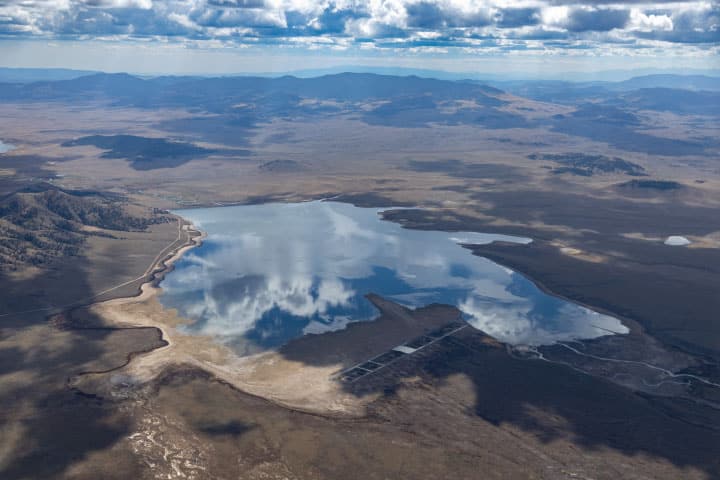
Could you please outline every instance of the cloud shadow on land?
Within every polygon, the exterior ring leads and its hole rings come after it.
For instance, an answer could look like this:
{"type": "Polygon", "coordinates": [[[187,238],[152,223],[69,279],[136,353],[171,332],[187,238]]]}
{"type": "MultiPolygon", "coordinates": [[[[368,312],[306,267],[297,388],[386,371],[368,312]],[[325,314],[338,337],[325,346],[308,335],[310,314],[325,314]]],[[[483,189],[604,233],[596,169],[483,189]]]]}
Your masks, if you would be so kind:
{"type": "MultiPolygon", "coordinates": [[[[131,433],[132,421],[127,410],[120,409],[117,399],[102,397],[76,389],[74,380],[84,373],[108,372],[126,365],[136,353],[149,351],[166,344],[160,331],[153,327],[116,328],[106,324],[89,309],[81,308],[56,314],[56,310],[74,301],[82,303],[91,300],[86,296],[98,291],[99,285],[90,280],[90,271],[99,267],[90,256],[66,254],[38,260],[31,256],[17,259],[21,268],[37,264],[41,273],[35,277],[15,274],[16,264],[4,262],[0,271],[0,283],[2,287],[0,327],[0,401],[5,410],[0,416],[0,443],[4,452],[0,475],[2,479],[61,478],[73,469],[98,468],[97,461],[109,461],[104,455],[131,433]]],[[[51,223],[57,214],[69,219],[63,224],[68,231],[72,222],[74,232],[80,232],[80,225],[101,225],[114,231],[135,230],[147,224],[132,221],[150,220],[144,217],[125,217],[119,206],[123,200],[113,195],[87,191],[67,191],[44,184],[28,185],[3,204],[29,205],[33,208],[21,208],[27,223],[15,222],[14,226],[25,230],[29,235],[46,229],[52,233],[63,229],[51,223]],[[111,211],[103,208],[108,204],[112,206],[111,211]]],[[[127,478],[137,478],[140,474],[141,463],[121,454],[114,472],[127,478]]],[[[130,285],[118,291],[133,293],[130,285]]],[[[55,246],[63,247],[62,237],[55,246]]],[[[111,279],[117,273],[105,272],[111,279]]],[[[85,245],[81,237],[76,243],[85,245]]]]}
{"type": "MultiPolygon", "coordinates": [[[[509,424],[527,431],[545,443],[568,439],[591,451],[616,450],[628,458],[643,454],[670,463],[680,468],[697,468],[711,478],[719,468],[716,445],[720,445],[720,431],[711,427],[717,416],[710,410],[698,405],[690,407],[681,400],[665,399],[636,393],[600,378],[590,376],[561,365],[513,358],[503,347],[477,331],[466,328],[413,354],[407,355],[375,371],[376,365],[367,365],[372,372],[354,381],[343,382],[343,388],[349,393],[359,396],[378,393],[391,400],[400,387],[411,390],[419,384],[404,380],[420,377],[423,384],[468,407],[472,415],[498,426],[509,424]],[[455,385],[458,375],[471,381],[471,396],[455,385]]],[[[286,359],[311,365],[341,365],[348,368],[387,352],[395,346],[430,333],[441,325],[456,319],[459,312],[453,308],[436,305],[411,310],[380,298],[371,298],[383,313],[375,321],[349,324],[346,329],[317,335],[308,335],[292,341],[278,351],[286,359]]],[[[569,215],[546,208],[548,203],[555,204],[556,198],[545,198],[543,192],[528,192],[527,198],[514,191],[506,195],[488,193],[483,199],[491,199],[504,218],[514,219],[513,213],[552,224],[554,215],[569,215]],[[515,209],[516,204],[530,201],[534,209],[515,209]],[[536,214],[541,208],[548,218],[536,214]]],[[[385,217],[409,227],[456,230],[482,228],[481,221],[466,218],[452,222],[445,214],[441,220],[430,218],[434,213],[413,209],[387,211],[385,217]]],[[[572,202],[564,195],[564,209],[596,212],[621,210],[630,217],[650,213],[621,207],[625,200],[592,200],[572,202]]],[[[476,251],[517,251],[519,256],[530,255],[539,245],[509,246],[485,245],[476,251]]],[[[688,224],[687,215],[668,213],[666,227],[680,228],[688,224]]],[[[372,406],[390,415],[389,408],[382,400],[372,406]]],[[[643,283],[641,271],[629,281],[643,283]]],[[[654,247],[647,245],[648,255],[655,253],[654,247]]],[[[668,291],[668,299],[677,298],[668,291]]],[[[593,216],[586,221],[597,223],[593,216]]],[[[416,393],[423,396],[424,388],[416,393]]],[[[620,307],[608,306],[611,311],[620,307]]],[[[690,261],[692,251],[685,260],[690,261]]]]}
{"type": "MultiPolygon", "coordinates": [[[[402,356],[385,366],[356,380],[343,382],[344,391],[359,396],[380,393],[383,398],[370,406],[372,410],[380,410],[392,421],[394,408],[383,403],[395,396],[399,388],[412,390],[418,386],[417,380],[407,383],[407,379],[420,379],[421,388],[410,396],[423,396],[428,389],[437,391],[448,403],[468,406],[467,415],[478,417],[496,426],[513,425],[530,433],[544,443],[566,439],[592,451],[609,448],[629,457],[641,454],[667,461],[681,468],[693,467],[712,475],[718,464],[715,447],[720,441],[720,432],[670,417],[651,396],[646,398],[609,382],[556,364],[515,358],[500,344],[476,330],[467,327],[412,354],[402,356]],[[472,383],[472,395],[457,383],[458,374],[472,383]]],[[[415,336],[419,337],[456,318],[459,312],[449,307],[432,305],[412,311],[375,297],[383,312],[376,321],[350,324],[345,330],[301,337],[282,347],[279,352],[286,359],[315,366],[341,363],[347,368],[381,354],[415,336]]]]}
{"type": "Polygon", "coordinates": [[[136,170],[151,170],[176,167],[196,159],[212,155],[221,156],[249,156],[251,151],[245,150],[211,149],[200,147],[190,143],[172,141],[162,138],[150,138],[131,135],[92,135],[65,142],[61,146],[68,147],[73,147],[90,145],[105,151],[100,157],[110,159],[124,159],[130,162],[130,166],[136,170]]]}
{"type": "MultiPolygon", "coordinates": [[[[88,314],[82,327],[65,322],[61,327],[53,325],[43,312],[7,316],[0,320],[0,361],[5,378],[14,375],[29,380],[19,383],[3,383],[0,400],[7,414],[0,416],[0,429],[8,433],[4,443],[9,453],[0,469],[2,479],[59,478],[75,466],[83,463],[92,455],[108,450],[131,433],[130,419],[118,409],[114,401],[86,394],[69,386],[69,379],[84,371],[105,371],[124,365],[135,351],[156,348],[164,343],[159,337],[156,329],[124,329],[106,328],[97,317],[88,314]],[[21,428],[22,435],[13,437],[9,433],[21,428]]],[[[5,291],[34,292],[36,287],[33,281],[19,281],[1,274],[0,281],[5,291]]],[[[66,275],[82,289],[90,289],[85,272],[78,261],[67,267],[66,275]]],[[[140,465],[124,461],[117,465],[118,471],[130,477],[138,475],[140,465]]]]}

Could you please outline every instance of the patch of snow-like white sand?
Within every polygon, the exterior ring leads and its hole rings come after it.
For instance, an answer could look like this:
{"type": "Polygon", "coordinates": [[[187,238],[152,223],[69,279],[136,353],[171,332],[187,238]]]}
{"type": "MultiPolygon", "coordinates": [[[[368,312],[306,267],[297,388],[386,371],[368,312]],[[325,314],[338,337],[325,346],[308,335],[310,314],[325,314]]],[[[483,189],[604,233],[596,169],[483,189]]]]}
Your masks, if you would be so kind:
{"type": "Polygon", "coordinates": [[[3,153],[5,153],[15,148],[14,145],[13,145],[6,143],[2,143],[4,142],[0,140],[0,154],[3,153]]]}
{"type": "Polygon", "coordinates": [[[665,245],[674,246],[685,246],[690,244],[691,242],[686,238],[682,236],[673,235],[668,237],[667,238],[664,242],[665,245]]]}

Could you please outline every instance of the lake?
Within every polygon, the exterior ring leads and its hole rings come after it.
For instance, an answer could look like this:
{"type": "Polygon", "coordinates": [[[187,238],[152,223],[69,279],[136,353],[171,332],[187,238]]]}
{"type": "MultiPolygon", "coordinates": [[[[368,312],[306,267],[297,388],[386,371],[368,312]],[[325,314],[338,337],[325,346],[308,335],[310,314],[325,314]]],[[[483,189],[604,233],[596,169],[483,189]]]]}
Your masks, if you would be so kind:
{"type": "Polygon", "coordinates": [[[530,243],[528,238],[468,232],[442,232],[404,229],[398,224],[382,220],[382,209],[362,208],[343,203],[315,201],[306,203],[235,206],[179,210],[175,212],[208,234],[202,245],[186,253],[161,284],[163,292],[159,299],[165,307],[177,309],[180,315],[193,321],[182,329],[189,333],[212,336],[244,355],[276,347],[305,334],[341,329],[351,322],[372,320],[379,313],[363,295],[372,292],[410,307],[418,307],[433,303],[454,304],[462,311],[467,322],[504,342],[534,345],[548,344],[561,340],[594,338],[612,332],[625,333],[629,330],[617,319],[544,293],[525,277],[487,259],[473,255],[459,244],[485,244],[496,240],[521,244],[530,243]]]}

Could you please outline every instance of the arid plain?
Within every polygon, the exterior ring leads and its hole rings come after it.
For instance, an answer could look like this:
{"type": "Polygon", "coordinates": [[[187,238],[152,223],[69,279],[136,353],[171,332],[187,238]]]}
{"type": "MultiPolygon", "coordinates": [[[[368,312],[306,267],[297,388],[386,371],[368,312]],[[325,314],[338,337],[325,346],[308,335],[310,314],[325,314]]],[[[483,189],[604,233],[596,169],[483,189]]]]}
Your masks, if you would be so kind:
{"type": "Polygon", "coordinates": [[[382,115],[372,113],[393,104],[379,99],[298,98],[280,112],[256,114],[250,122],[237,121],[256,106],[234,105],[221,112],[174,105],[149,108],[101,98],[90,100],[21,98],[0,103],[0,132],[15,149],[2,155],[1,189],[9,213],[19,200],[51,208],[47,192],[102,204],[121,204],[127,222],[120,226],[78,219],[86,234],[77,250],[38,262],[17,262],[4,268],[0,337],[2,416],[0,470],[4,478],[447,478],[713,478],[720,469],[720,322],[720,169],[718,144],[697,140],[717,138],[720,117],[636,109],[628,127],[611,107],[547,103],[486,89],[483,106],[433,93],[441,99],[428,108],[422,95],[382,115]],[[434,304],[412,311],[379,297],[372,299],[381,316],[338,332],[303,337],[275,351],[241,359],[208,338],[184,334],[177,326],[191,322],[159,304],[157,284],[179,253],[203,238],[167,209],[275,201],[292,202],[325,198],[368,207],[413,207],[386,211],[383,218],[416,229],[502,233],[532,237],[529,246],[499,243],[467,248],[529,277],[545,291],[621,319],[632,333],[530,351],[514,349],[468,327],[446,336],[415,355],[351,384],[338,381],[337,372],[458,319],[458,310],[434,304]],[[663,244],[669,235],[682,235],[693,243],[683,248],[663,244]],[[605,124],[628,137],[613,143],[601,134],[605,124]],[[483,116],[483,121],[467,121],[466,111],[483,116]],[[157,153],[168,146],[192,150],[157,153]],[[587,121],[591,132],[577,130],[587,121]]]}

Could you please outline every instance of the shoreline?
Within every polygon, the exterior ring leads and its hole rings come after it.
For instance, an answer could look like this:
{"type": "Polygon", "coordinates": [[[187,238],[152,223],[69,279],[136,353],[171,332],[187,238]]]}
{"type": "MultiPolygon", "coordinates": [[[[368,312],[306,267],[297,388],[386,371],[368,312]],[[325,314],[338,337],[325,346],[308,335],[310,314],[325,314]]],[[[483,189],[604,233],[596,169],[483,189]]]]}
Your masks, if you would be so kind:
{"type": "MultiPolygon", "coordinates": [[[[114,305],[144,301],[158,295],[161,289],[159,285],[168,273],[174,269],[173,265],[189,250],[201,246],[207,234],[182,217],[172,214],[178,219],[180,232],[184,232],[188,235],[184,243],[173,248],[173,244],[179,241],[178,239],[160,252],[146,270],[142,277],[132,280],[141,282],[133,295],[124,295],[97,301],[92,301],[85,303],[77,303],[61,308],[60,312],[49,314],[49,320],[58,328],[64,328],[76,330],[99,329],[108,329],[119,330],[145,328],[159,331],[160,338],[165,344],[150,350],[141,352],[130,352],[128,361],[120,368],[127,366],[130,362],[131,358],[170,346],[171,340],[166,329],[151,323],[129,323],[125,326],[121,325],[97,326],[84,326],[75,322],[72,314],[81,309],[88,309],[101,305],[114,305]],[[167,249],[171,250],[163,255],[167,249]]],[[[107,291],[90,298],[90,300],[106,293],[107,291]]],[[[84,372],[90,374],[100,372],[84,372]]]]}
{"type": "MultiPolygon", "coordinates": [[[[131,352],[123,364],[110,370],[80,372],[68,378],[68,386],[84,394],[80,379],[96,377],[99,386],[103,384],[101,376],[113,371],[126,369],[127,374],[144,383],[159,377],[173,365],[197,368],[241,393],[259,398],[289,410],[328,417],[361,417],[371,399],[351,398],[333,382],[337,364],[314,367],[299,364],[282,356],[279,351],[268,351],[246,357],[239,357],[222,344],[209,337],[187,335],[176,327],[192,320],[178,316],[177,310],[167,308],[155,300],[162,290],[160,284],[167,274],[173,271],[174,265],[191,249],[202,245],[208,234],[177,214],[173,214],[180,222],[180,232],[187,236],[183,243],[171,249],[164,255],[162,250],[156,261],[146,270],[148,274],[135,295],[115,298],[74,307],[66,312],[69,328],[98,328],[93,326],[83,327],[82,320],[75,324],[73,314],[84,307],[104,320],[110,329],[155,329],[162,344],[146,350],[131,352]]],[[[545,285],[516,270],[511,270],[526,278],[544,293],[601,314],[608,314],[620,321],[629,332],[608,332],[614,335],[647,335],[641,325],[634,321],[600,308],[589,306],[549,291],[545,285]]],[[[503,267],[490,256],[483,255],[470,248],[468,254],[480,256],[503,267]]],[[[598,377],[592,373],[582,371],[587,375],[598,377]]],[[[585,342],[593,339],[577,339],[585,342]]]]}
{"type": "Polygon", "coordinates": [[[207,237],[206,233],[194,227],[191,222],[178,215],[170,213],[178,222],[178,238],[161,250],[141,275],[135,278],[113,286],[90,296],[80,298],[64,305],[50,306],[10,312],[0,313],[0,318],[32,313],[49,312],[46,316],[47,319],[68,314],[74,310],[113,300],[135,298],[142,295],[142,288],[146,283],[159,282],[171,270],[167,269],[184,254],[184,249],[188,247],[193,248],[202,244],[202,240],[207,237]],[[124,294],[103,299],[101,297],[113,291],[136,282],[140,282],[134,294],[124,294]],[[183,230],[188,233],[188,240],[181,245],[174,246],[181,238],[183,230]],[[199,234],[193,238],[192,233],[199,234]],[[176,254],[179,258],[173,258],[176,254]]]}
{"type": "MultiPolygon", "coordinates": [[[[173,271],[175,263],[181,259],[185,253],[194,248],[201,246],[208,234],[196,227],[188,220],[175,213],[170,213],[179,220],[181,230],[187,234],[187,238],[184,243],[172,249],[166,254],[162,256],[164,250],[170,248],[172,244],[160,252],[153,263],[146,270],[142,278],[133,281],[142,281],[134,295],[124,295],[97,301],[74,305],[50,316],[68,316],[70,328],[83,329],[81,325],[73,326],[72,313],[76,310],[105,304],[114,305],[146,301],[156,296],[161,292],[160,283],[164,280],[166,275],[173,271]]],[[[608,332],[613,335],[638,335],[647,334],[645,328],[636,321],[602,307],[585,304],[552,291],[547,288],[542,281],[529,276],[525,273],[505,265],[497,259],[491,253],[477,252],[472,247],[477,246],[482,248],[483,244],[465,244],[457,244],[467,249],[469,254],[486,259],[503,268],[509,269],[529,281],[545,294],[599,314],[610,316],[617,319],[628,331],[624,332],[608,332]]],[[[138,323],[132,322],[125,326],[107,327],[120,329],[127,328],[155,328],[160,331],[161,338],[168,344],[143,353],[147,353],[170,346],[172,342],[167,330],[168,324],[161,325],[156,322],[150,322],[138,323]]],[[[232,204],[198,208],[212,208],[226,206],[248,205],[250,204],[232,204]]],[[[579,338],[578,341],[588,341],[602,336],[585,339],[579,338]]],[[[513,244],[513,246],[521,247],[527,244],[513,244]]],[[[163,310],[172,310],[160,305],[163,310]]],[[[403,228],[413,228],[403,225],[399,225],[403,228]]],[[[278,203],[293,203],[291,202],[274,202],[278,203]]],[[[102,292],[95,297],[105,294],[102,292]]]]}
{"type": "MultiPolygon", "coordinates": [[[[175,263],[181,259],[185,253],[194,248],[201,246],[205,238],[207,238],[207,233],[197,228],[189,221],[173,213],[182,223],[183,229],[188,235],[186,242],[167,253],[165,256],[155,261],[146,271],[146,279],[139,285],[135,295],[129,296],[121,296],[100,301],[76,307],[76,308],[91,307],[98,304],[111,304],[124,303],[127,301],[143,301],[159,294],[161,290],[160,284],[167,274],[173,271],[175,263]]],[[[144,327],[149,325],[138,325],[144,327]]]]}

